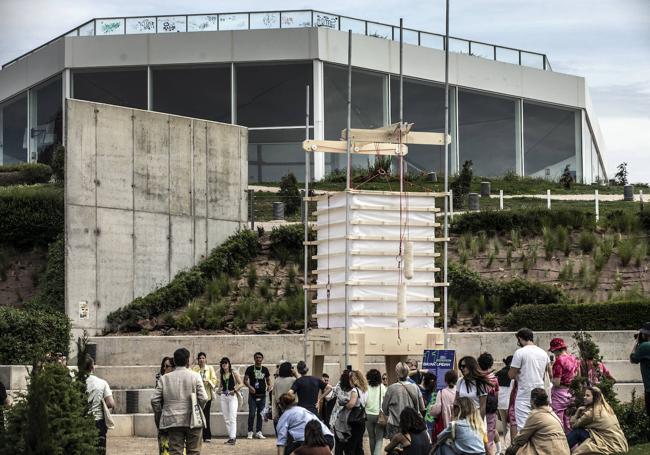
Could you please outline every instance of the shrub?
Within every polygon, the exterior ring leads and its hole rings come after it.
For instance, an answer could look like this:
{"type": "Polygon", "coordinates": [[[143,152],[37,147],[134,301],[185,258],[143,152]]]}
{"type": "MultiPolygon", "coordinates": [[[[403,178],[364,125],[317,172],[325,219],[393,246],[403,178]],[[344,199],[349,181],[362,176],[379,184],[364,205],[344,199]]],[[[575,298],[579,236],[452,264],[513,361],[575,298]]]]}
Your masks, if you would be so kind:
{"type": "Polygon", "coordinates": [[[473,173],[472,168],[473,162],[470,160],[464,162],[460,173],[453,181],[450,186],[450,188],[453,192],[453,200],[454,208],[457,209],[463,208],[466,199],[470,191],[473,173]]]}
{"type": "Polygon", "coordinates": [[[255,288],[258,279],[257,272],[256,268],[254,264],[250,264],[247,276],[247,282],[249,289],[253,290],[255,288]]]}
{"type": "Polygon", "coordinates": [[[282,177],[278,194],[282,199],[285,204],[286,215],[293,215],[300,209],[301,203],[301,197],[296,176],[290,171],[286,176],[282,177]]]}
{"type": "Polygon", "coordinates": [[[541,235],[544,226],[555,228],[559,226],[575,229],[593,229],[595,225],[595,220],[592,213],[577,209],[560,209],[556,210],[536,209],[529,210],[507,211],[490,211],[474,212],[455,217],[451,227],[451,232],[455,234],[472,233],[483,231],[490,235],[507,233],[513,229],[518,229],[523,236],[541,235]]]}
{"type": "Polygon", "coordinates": [[[85,391],[85,383],[72,378],[69,374],[68,369],[58,363],[48,363],[33,369],[28,385],[27,394],[6,412],[7,422],[6,432],[0,431],[0,454],[22,455],[33,454],[51,454],[84,455],[96,453],[98,438],[94,418],[87,414],[87,397],[85,391]]]}
{"type": "Polygon", "coordinates": [[[562,187],[567,190],[571,189],[571,185],[574,183],[574,179],[572,174],[570,170],[570,166],[571,165],[567,164],[564,169],[563,173],[560,177],[559,182],[562,187]]]}
{"type": "Polygon", "coordinates": [[[50,352],[68,352],[71,325],[69,320],[65,314],[56,312],[48,312],[32,308],[22,309],[7,307],[0,307],[0,364],[31,364],[34,359],[38,359],[50,352]]]}
{"type": "Polygon", "coordinates": [[[592,231],[588,230],[583,230],[580,235],[579,240],[579,244],[580,248],[584,254],[588,254],[592,252],[597,240],[595,235],[592,231]]]}
{"type": "Polygon", "coordinates": [[[545,256],[546,260],[551,260],[555,251],[557,247],[557,240],[551,229],[548,227],[543,227],[542,233],[543,235],[543,239],[545,252],[545,256]]]}
{"type": "Polygon", "coordinates": [[[65,242],[64,237],[61,233],[57,238],[48,248],[47,263],[43,281],[39,284],[39,290],[37,295],[30,304],[46,310],[56,310],[65,313],[65,242]]]}
{"type": "Polygon", "coordinates": [[[0,165],[0,186],[25,185],[31,185],[41,183],[48,183],[52,175],[53,171],[50,166],[40,163],[19,163],[21,164],[5,165],[0,165]]]}
{"type": "MultiPolygon", "coordinates": [[[[303,257],[304,226],[300,224],[292,224],[273,228],[270,235],[271,247],[271,256],[284,266],[288,260],[301,264],[303,257]]],[[[309,230],[309,240],[313,240],[313,231],[309,230]]]]}
{"type": "Polygon", "coordinates": [[[257,255],[260,246],[256,235],[252,231],[244,230],[231,236],[222,244],[213,250],[207,258],[199,264],[188,271],[179,272],[170,283],[145,296],[136,298],[133,302],[109,314],[107,320],[112,330],[136,331],[141,330],[137,320],[146,319],[175,310],[187,304],[190,300],[199,296],[204,292],[207,282],[228,273],[245,266],[257,255]]]}
{"type": "Polygon", "coordinates": [[[25,186],[0,188],[0,243],[13,245],[18,248],[41,246],[48,246],[54,239],[64,231],[64,212],[63,189],[52,185],[37,185],[35,186],[25,186]]]}
{"type": "Polygon", "coordinates": [[[639,230],[641,223],[641,219],[637,212],[633,212],[629,210],[616,209],[606,214],[604,222],[605,226],[619,233],[623,233],[628,234],[639,230]]]}
{"type": "Polygon", "coordinates": [[[58,145],[53,154],[52,162],[51,166],[52,170],[52,175],[54,178],[55,182],[60,183],[64,182],[65,156],[65,149],[62,145],[58,145]]]}
{"type": "Polygon", "coordinates": [[[485,252],[487,248],[487,237],[486,233],[482,231],[483,232],[479,232],[478,237],[478,252],[482,253],[486,253],[485,252]]]}
{"type": "Polygon", "coordinates": [[[647,255],[647,245],[646,241],[640,241],[638,245],[636,246],[634,254],[635,262],[635,266],[640,268],[647,255]]]}
{"type": "Polygon", "coordinates": [[[485,314],[483,322],[486,327],[489,328],[495,328],[496,326],[496,317],[494,313],[488,313],[486,314],[485,314]]]}
{"type": "Polygon", "coordinates": [[[620,264],[623,266],[627,266],[632,258],[634,254],[635,247],[635,243],[633,239],[626,239],[620,241],[617,248],[618,256],[619,254],[620,264]]]}
{"type": "Polygon", "coordinates": [[[213,302],[208,305],[205,309],[204,319],[204,323],[203,328],[210,330],[216,330],[223,329],[226,324],[225,318],[229,311],[230,307],[227,302],[213,302]]]}
{"type": "Polygon", "coordinates": [[[574,266],[573,261],[569,260],[568,259],[563,267],[560,272],[558,278],[561,282],[567,283],[568,282],[572,282],[574,277],[574,266]]]}
{"type": "Polygon", "coordinates": [[[208,299],[211,303],[219,300],[224,297],[226,297],[230,294],[231,288],[231,283],[229,277],[225,274],[221,273],[218,277],[208,284],[207,289],[208,299]]]}
{"type": "Polygon", "coordinates": [[[555,233],[557,240],[557,248],[565,253],[565,257],[569,255],[568,251],[570,251],[570,234],[565,226],[560,225],[556,227],[555,233]]]}
{"type": "Polygon", "coordinates": [[[541,305],[523,305],[512,309],[505,319],[504,326],[510,329],[515,330],[521,327],[528,327],[534,330],[542,331],[585,330],[638,330],[639,321],[646,320],[650,310],[650,301],[644,300],[630,301],[579,304],[574,303],[541,305]]]}
{"type": "Polygon", "coordinates": [[[636,397],[636,390],[632,390],[632,400],[628,403],[620,403],[613,407],[623,431],[629,444],[633,445],[650,442],[650,434],[647,429],[650,428],[650,418],[646,413],[643,398],[636,397]]]}

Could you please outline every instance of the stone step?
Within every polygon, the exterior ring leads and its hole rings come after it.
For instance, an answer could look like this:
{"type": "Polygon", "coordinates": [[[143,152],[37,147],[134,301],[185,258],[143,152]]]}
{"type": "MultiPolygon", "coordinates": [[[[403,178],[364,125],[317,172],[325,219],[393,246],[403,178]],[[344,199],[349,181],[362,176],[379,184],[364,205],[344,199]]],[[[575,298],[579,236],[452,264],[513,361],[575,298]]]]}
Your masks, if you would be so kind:
{"type": "MultiPolygon", "coordinates": [[[[157,430],[155,425],[153,413],[143,413],[141,414],[114,414],[115,428],[109,431],[108,436],[123,437],[127,437],[132,436],[153,438],[157,437],[157,430]]],[[[214,438],[226,437],[227,433],[224,420],[222,414],[214,413],[210,413],[210,427],[214,438]]],[[[237,416],[237,438],[247,437],[247,425],[248,413],[239,412],[237,416]]],[[[270,420],[262,424],[262,433],[268,437],[274,437],[275,434],[272,421],[270,420]]]]}
{"type": "Polygon", "coordinates": [[[253,360],[253,354],[258,351],[262,352],[265,357],[265,362],[274,365],[285,359],[289,359],[294,363],[303,358],[303,335],[286,334],[288,335],[193,335],[171,336],[145,336],[141,335],[92,337],[89,342],[95,344],[97,351],[95,362],[100,365],[125,366],[159,364],[164,356],[172,356],[174,351],[181,347],[188,348],[193,360],[200,351],[207,354],[209,363],[216,364],[223,357],[228,357],[233,364],[251,364],[253,360]]]}
{"type": "MultiPolygon", "coordinates": [[[[637,383],[642,381],[639,365],[630,363],[629,360],[615,360],[611,361],[604,361],[605,365],[616,380],[623,383],[637,383]]],[[[495,370],[500,370],[503,366],[503,362],[495,362],[494,367],[495,370]]]]}

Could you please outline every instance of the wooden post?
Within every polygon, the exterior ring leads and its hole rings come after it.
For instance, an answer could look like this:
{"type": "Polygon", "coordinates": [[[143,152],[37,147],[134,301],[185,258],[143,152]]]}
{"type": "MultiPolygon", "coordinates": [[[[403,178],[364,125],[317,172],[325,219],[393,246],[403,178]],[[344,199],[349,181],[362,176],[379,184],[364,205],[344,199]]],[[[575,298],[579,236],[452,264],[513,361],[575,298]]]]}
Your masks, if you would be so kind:
{"type": "Polygon", "coordinates": [[[598,190],[595,190],[595,212],[596,222],[600,221],[599,220],[599,194],[598,190]]]}
{"type": "Polygon", "coordinates": [[[504,206],[503,194],[503,190],[499,190],[499,204],[500,210],[503,210],[504,206]]]}

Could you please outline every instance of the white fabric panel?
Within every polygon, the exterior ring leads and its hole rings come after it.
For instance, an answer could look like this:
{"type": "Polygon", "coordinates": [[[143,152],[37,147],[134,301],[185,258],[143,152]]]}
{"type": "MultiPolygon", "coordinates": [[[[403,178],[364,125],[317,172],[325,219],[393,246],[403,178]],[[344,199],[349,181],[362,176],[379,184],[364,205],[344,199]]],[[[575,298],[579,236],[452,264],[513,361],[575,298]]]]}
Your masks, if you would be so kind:
{"type": "MultiPolygon", "coordinates": [[[[397,328],[397,318],[377,317],[350,317],[349,319],[350,329],[360,329],[365,327],[372,328],[397,328]]],[[[433,318],[429,320],[412,318],[407,318],[406,322],[400,324],[400,329],[417,328],[434,328],[434,322],[433,318]]],[[[343,315],[339,316],[330,316],[329,323],[329,328],[344,327],[345,321],[343,315]]],[[[319,327],[323,328],[327,327],[326,323],[327,319],[323,318],[319,320],[319,327]]]]}
{"type": "MultiPolygon", "coordinates": [[[[351,300],[357,298],[371,298],[388,297],[396,288],[396,286],[349,286],[349,297],[351,300]]],[[[420,299],[425,298],[429,299],[434,298],[434,287],[414,286],[409,286],[407,282],[407,297],[420,299]]],[[[345,287],[341,284],[330,288],[330,299],[345,298],[345,287]]],[[[318,300],[327,298],[327,289],[319,289],[317,295],[318,300]]]]}

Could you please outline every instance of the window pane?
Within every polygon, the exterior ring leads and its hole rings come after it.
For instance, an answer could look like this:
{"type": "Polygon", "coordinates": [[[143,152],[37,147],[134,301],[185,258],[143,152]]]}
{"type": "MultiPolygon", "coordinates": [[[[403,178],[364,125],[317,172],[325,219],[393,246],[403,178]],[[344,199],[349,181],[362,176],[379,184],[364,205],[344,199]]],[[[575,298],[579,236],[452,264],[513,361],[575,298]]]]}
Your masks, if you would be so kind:
{"type": "Polygon", "coordinates": [[[555,180],[559,179],[566,165],[570,165],[571,171],[576,172],[575,111],[555,108],[524,102],[524,130],[525,174],[555,180]]]}
{"type": "Polygon", "coordinates": [[[459,149],[460,165],[468,160],[472,160],[475,175],[488,177],[502,175],[508,170],[516,170],[516,152],[515,101],[508,99],[491,96],[460,90],[458,95],[459,149]]]}
{"type": "Polygon", "coordinates": [[[61,77],[57,77],[41,86],[32,89],[31,96],[31,101],[32,105],[30,113],[32,120],[31,138],[37,161],[42,163],[51,164],[55,146],[62,143],[62,84],[61,77]]]}
{"type": "Polygon", "coordinates": [[[97,35],[108,35],[125,34],[124,19],[117,18],[115,19],[100,19],[96,20],[96,31],[97,35]]]}
{"type": "Polygon", "coordinates": [[[2,114],[0,117],[2,124],[2,134],[0,141],[2,156],[2,164],[9,164],[23,162],[27,162],[27,96],[24,94],[6,102],[1,107],[2,114]]]}
{"type": "Polygon", "coordinates": [[[214,31],[218,30],[218,15],[195,15],[193,16],[188,16],[188,31],[192,32],[201,31],[214,31]]]}
{"type": "Polygon", "coordinates": [[[295,11],[291,12],[281,12],[281,28],[293,28],[312,27],[312,16],[310,11],[295,11]]]}
{"type": "Polygon", "coordinates": [[[280,28],[280,12],[270,12],[268,13],[250,13],[250,29],[273,29],[280,28]]]}
{"type": "MultiPolygon", "coordinates": [[[[413,124],[412,131],[444,132],[444,87],[435,84],[404,78],[403,90],[404,122],[413,124]]],[[[407,168],[408,172],[426,172],[435,171],[440,173],[444,168],[444,146],[422,145],[409,145],[406,157],[407,168]]],[[[399,123],[399,108],[400,90],[398,77],[391,76],[391,123],[399,123]]]]}
{"type": "MultiPolygon", "coordinates": [[[[236,66],[237,114],[236,118],[238,124],[250,127],[285,126],[297,126],[305,124],[306,93],[307,84],[313,89],[312,77],[313,73],[312,63],[301,64],[269,65],[240,65],[236,66]]],[[[309,103],[313,113],[313,103],[309,103]]]]}
{"type": "Polygon", "coordinates": [[[185,16],[171,16],[169,17],[159,17],[157,20],[157,29],[158,33],[167,33],[182,32],[186,32],[186,25],[187,25],[185,16]]]}
{"type": "Polygon", "coordinates": [[[160,68],[152,69],[153,100],[153,109],[157,111],[221,122],[231,123],[230,104],[230,67],[193,67],[191,68],[160,68]]]}
{"type": "Polygon", "coordinates": [[[340,22],[340,30],[346,32],[350,30],[354,33],[359,34],[365,34],[366,28],[365,22],[360,20],[345,17],[341,17],[340,22]]]}
{"type": "Polygon", "coordinates": [[[219,14],[219,30],[240,30],[249,28],[248,19],[248,14],[219,14]]]}
{"type": "MultiPolygon", "coordinates": [[[[384,116],[384,86],[385,76],[381,74],[353,70],[352,79],[352,91],[351,124],[352,128],[377,128],[385,125],[384,116]]],[[[347,68],[333,65],[324,65],[324,96],[325,100],[324,119],[325,123],[324,127],[325,139],[332,140],[339,140],[341,136],[341,130],[347,127],[347,111],[348,73],[347,68]]],[[[326,156],[326,172],[330,172],[336,169],[344,169],[346,165],[346,155],[329,153],[326,156]]],[[[368,160],[367,156],[354,156],[353,166],[365,166],[368,160]]]]}
{"type": "Polygon", "coordinates": [[[126,18],[126,34],[141,34],[156,33],[156,21],[155,17],[144,17],[140,18],[126,18]]]}
{"type": "MultiPolygon", "coordinates": [[[[289,172],[293,172],[297,179],[304,182],[305,166],[305,152],[302,148],[302,142],[305,138],[304,129],[285,129],[281,130],[249,130],[248,158],[249,162],[249,182],[277,182],[289,172]]],[[[313,177],[313,156],[310,156],[310,167],[313,177]]],[[[313,137],[313,131],[310,129],[310,137],[313,137]]]]}
{"type": "Polygon", "coordinates": [[[79,36],[93,36],[95,33],[95,21],[88,22],[90,23],[85,24],[79,28],[79,36]]]}
{"type": "MultiPolygon", "coordinates": [[[[379,38],[388,39],[393,39],[393,28],[387,25],[370,22],[367,22],[367,35],[379,38]]],[[[397,40],[399,35],[396,35],[397,40]]]]}
{"type": "Polygon", "coordinates": [[[147,109],[147,74],[145,69],[132,70],[103,71],[89,72],[79,72],[74,74],[73,83],[74,98],[91,101],[142,109],[147,109]]]}

